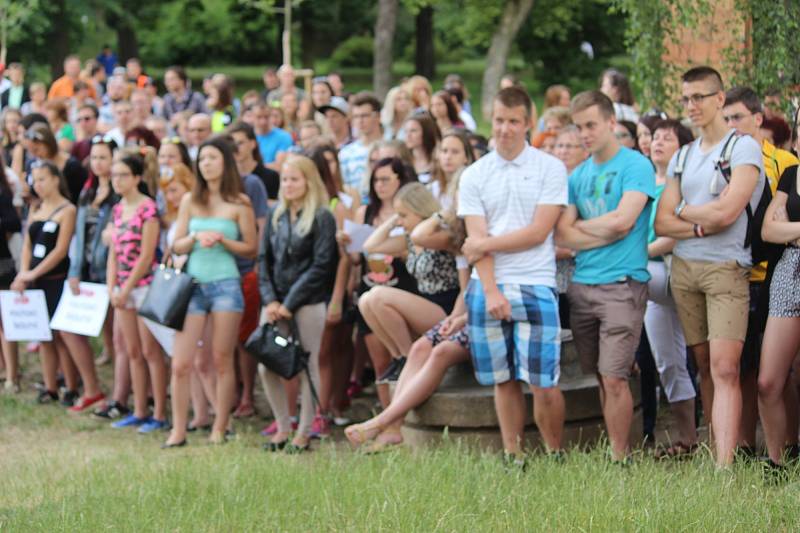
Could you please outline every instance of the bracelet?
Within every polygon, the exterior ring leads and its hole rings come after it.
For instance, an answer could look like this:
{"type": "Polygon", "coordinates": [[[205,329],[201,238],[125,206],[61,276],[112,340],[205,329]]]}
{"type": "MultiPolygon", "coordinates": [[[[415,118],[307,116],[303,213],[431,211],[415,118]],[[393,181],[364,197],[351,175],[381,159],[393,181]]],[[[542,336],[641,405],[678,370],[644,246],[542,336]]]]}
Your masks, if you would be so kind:
{"type": "Polygon", "coordinates": [[[693,231],[696,237],[701,238],[705,237],[705,234],[702,226],[698,224],[694,224],[693,227],[693,231]]]}

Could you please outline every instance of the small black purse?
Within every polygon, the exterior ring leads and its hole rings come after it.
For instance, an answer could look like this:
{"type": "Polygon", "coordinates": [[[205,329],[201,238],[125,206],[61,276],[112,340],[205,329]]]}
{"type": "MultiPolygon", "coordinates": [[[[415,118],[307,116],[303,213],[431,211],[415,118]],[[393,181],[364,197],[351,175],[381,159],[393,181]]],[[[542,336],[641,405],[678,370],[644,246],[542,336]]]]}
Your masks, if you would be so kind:
{"type": "Polygon", "coordinates": [[[171,254],[167,252],[164,256],[165,260],[154,273],[153,278],[147,293],[138,313],[141,316],[172,329],[182,330],[188,306],[194,286],[194,279],[188,274],[167,264],[171,262],[171,254]]]}
{"type": "Polygon", "coordinates": [[[289,328],[288,335],[281,331],[277,324],[265,323],[254,331],[244,345],[245,349],[260,363],[273,372],[286,379],[291,379],[303,370],[307,369],[309,353],[303,349],[295,320],[288,320],[289,328]]]}

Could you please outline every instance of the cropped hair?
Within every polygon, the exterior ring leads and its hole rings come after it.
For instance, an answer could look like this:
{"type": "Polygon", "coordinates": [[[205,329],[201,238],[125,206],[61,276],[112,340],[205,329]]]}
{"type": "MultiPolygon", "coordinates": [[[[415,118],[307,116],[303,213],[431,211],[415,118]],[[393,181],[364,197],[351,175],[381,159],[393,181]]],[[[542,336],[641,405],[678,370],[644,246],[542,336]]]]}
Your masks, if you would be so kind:
{"type": "Polygon", "coordinates": [[[598,90],[588,90],[580,93],[573,98],[570,105],[570,112],[573,116],[576,113],[581,112],[593,106],[597,106],[604,117],[608,118],[615,117],[615,112],[612,100],[605,94],[598,90]]]}
{"type": "Polygon", "coordinates": [[[724,86],[721,74],[715,69],[709,66],[699,66],[690,69],[681,76],[681,81],[684,83],[689,83],[697,81],[704,81],[709,80],[715,83],[717,91],[724,91],[724,86]]]}
{"type": "Polygon", "coordinates": [[[530,97],[523,87],[513,86],[502,89],[495,95],[495,100],[508,108],[523,106],[525,110],[526,117],[530,118],[532,111],[532,102],[530,97]]]}
{"type": "Polygon", "coordinates": [[[737,86],[728,90],[725,95],[725,107],[739,103],[743,104],[751,113],[763,113],[763,109],[761,100],[756,92],[750,87],[737,86]]]}
{"type": "Polygon", "coordinates": [[[694,140],[694,136],[689,128],[682,124],[679,120],[673,119],[664,119],[655,124],[652,130],[653,135],[658,129],[667,129],[674,132],[678,139],[679,146],[683,146],[693,141],[694,140]]]}
{"type": "Polygon", "coordinates": [[[381,112],[381,104],[379,100],[373,93],[366,91],[362,91],[355,95],[353,102],[351,107],[361,106],[365,105],[369,105],[374,112],[381,112]]]}

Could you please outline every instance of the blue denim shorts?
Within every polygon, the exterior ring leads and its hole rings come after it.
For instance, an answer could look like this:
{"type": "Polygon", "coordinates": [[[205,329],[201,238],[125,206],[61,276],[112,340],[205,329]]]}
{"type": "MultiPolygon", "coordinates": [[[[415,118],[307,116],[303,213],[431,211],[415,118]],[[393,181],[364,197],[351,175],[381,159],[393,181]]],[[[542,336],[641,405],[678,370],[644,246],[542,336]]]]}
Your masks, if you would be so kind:
{"type": "Polygon", "coordinates": [[[207,314],[213,312],[243,312],[244,308],[244,300],[241,288],[241,281],[237,278],[228,279],[205,283],[199,283],[195,284],[190,301],[188,305],[187,314],[207,314]]]}

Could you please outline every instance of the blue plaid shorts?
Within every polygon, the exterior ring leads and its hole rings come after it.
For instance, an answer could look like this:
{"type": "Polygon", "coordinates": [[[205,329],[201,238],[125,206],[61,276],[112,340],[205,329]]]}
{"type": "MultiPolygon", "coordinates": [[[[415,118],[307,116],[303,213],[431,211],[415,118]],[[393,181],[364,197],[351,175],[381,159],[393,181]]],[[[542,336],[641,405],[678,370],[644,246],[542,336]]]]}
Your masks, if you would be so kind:
{"type": "Polygon", "coordinates": [[[498,284],[499,289],[511,304],[511,321],[501,321],[493,318],[486,309],[486,299],[480,280],[471,279],[465,297],[468,310],[468,331],[473,364],[478,382],[483,385],[493,385],[513,380],[522,381],[534,386],[546,388],[557,386],[560,375],[561,332],[558,309],[558,298],[555,288],[536,285],[498,284]]]}

